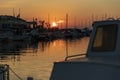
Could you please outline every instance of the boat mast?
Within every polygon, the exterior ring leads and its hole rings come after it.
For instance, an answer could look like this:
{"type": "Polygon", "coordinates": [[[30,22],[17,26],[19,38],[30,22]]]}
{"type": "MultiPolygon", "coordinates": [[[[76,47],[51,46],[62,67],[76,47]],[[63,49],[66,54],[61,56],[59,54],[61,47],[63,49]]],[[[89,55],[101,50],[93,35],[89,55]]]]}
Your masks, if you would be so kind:
{"type": "Polygon", "coordinates": [[[17,16],[15,17],[20,18],[20,9],[19,7],[19,12],[17,16]]]}
{"type": "MultiPolygon", "coordinates": [[[[68,12],[66,15],[66,34],[68,31],[68,12]]],[[[66,38],[66,57],[68,57],[68,40],[66,38]]]]}
{"type": "Polygon", "coordinates": [[[66,29],[68,29],[68,12],[66,15],[66,29]]]}
{"type": "Polygon", "coordinates": [[[48,25],[50,22],[50,15],[48,13],[48,25]]]}
{"type": "Polygon", "coordinates": [[[15,17],[15,12],[13,7],[13,17],[15,17]]]}
{"type": "Polygon", "coordinates": [[[19,16],[18,16],[20,19],[20,7],[19,10],[19,16]]]}
{"type": "Polygon", "coordinates": [[[74,18],[74,28],[76,28],[76,15],[74,18]]]}

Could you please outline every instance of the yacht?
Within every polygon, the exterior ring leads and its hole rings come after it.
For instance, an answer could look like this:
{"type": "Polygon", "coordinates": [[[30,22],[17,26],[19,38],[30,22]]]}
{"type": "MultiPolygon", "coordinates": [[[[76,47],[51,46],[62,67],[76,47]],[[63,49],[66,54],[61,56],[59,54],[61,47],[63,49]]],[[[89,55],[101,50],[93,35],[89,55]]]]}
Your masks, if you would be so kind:
{"type": "Polygon", "coordinates": [[[65,60],[57,62],[54,62],[53,71],[52,69],[50,80],[120,80],[120,20],[112,20],[110,19],[103,21],[97,21],[93,23],[93,30],[90,36],[90,41],[88,47],[87,52],[83,54],[71,55],[66,57],[65,60]]]}

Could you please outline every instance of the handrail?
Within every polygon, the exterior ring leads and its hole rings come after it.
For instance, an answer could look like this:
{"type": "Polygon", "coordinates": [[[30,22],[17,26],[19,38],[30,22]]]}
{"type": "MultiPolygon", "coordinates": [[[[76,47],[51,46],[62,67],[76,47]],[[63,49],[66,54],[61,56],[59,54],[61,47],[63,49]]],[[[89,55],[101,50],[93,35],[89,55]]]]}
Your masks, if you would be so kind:
{"type": "Polygon", "coordinates": [[[86,55],[85,52],[84,54],[80,54],[68,56],[65,58],[65,62],[66,60],[67,62],[68,58],[80,56],[86,55]]]}

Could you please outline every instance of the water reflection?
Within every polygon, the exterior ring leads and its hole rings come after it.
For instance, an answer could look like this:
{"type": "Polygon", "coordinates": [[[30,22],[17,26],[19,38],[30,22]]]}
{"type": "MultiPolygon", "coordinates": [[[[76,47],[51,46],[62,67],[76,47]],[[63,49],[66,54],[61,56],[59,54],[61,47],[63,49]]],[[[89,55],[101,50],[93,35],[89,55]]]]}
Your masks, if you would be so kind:
{"type": "Polygon", "coordinates": [[[25,42],[21,41],[11,42],[0,42],[0,60],[4,60],[13,59],[14,61],[18,60],[16,61],[20,61],[20,57],[21,55],[25,55],[27,53],[33,53],[31,54],[40,53],[45,53],[49,54],[47,53],[53,53],[54,55],[54,51],[56,53],[67,53],[64,55],[68,55],[73,51],[71,51],[73,47],[74,49],[77,44],[78,46],[78,40],[81,41],[80,39],[73,39],[65,40],[61,39],[63,40],[49,41],[43,41],[37,42],[31,41],[25,42]]]}
{"type": "Polygon", "coordinates": [[[13,59],[19,61],[20,61],[20,55],[24,55],[22,54],[26,53],[26,49],[30,48],[31,46],[32,48],[34,51],[34,53],[36,49],[37,51],[38,46],[37,48],[38,44],[39,43],[34,42],[36,43],[29,42],[17,41],[13,42],[0,42],[0,60],[4,60],[13,59]]]}
{"type": "MultiPolygon", "coordinates": [[[[86,38],[75,39],[71,40],[64,40],[60,39],[52,41],[46,41],[36,42],[32,41],[20,42],[22,41],[14,42],[4,42],[6,43],[0,42],[0,63],[5,64],[11,65],[9,66],[24,80],[26,80],[27,77],[30,76],[34,77],[35,80],[49,80],[49,79],[53,65],[53,62],[58,61],[64,60],[66,56],[66,47],[68,48],[68,55],[71,55],[86,52],[86,49],[89,41],[89,37],[84,37],[86,38]],[[66,41],[67,41],[67,47],[66,45],[66,41]]],[[[18,79],[11,71],[10,74],[10,80],[18,80],[18,79]]]]}

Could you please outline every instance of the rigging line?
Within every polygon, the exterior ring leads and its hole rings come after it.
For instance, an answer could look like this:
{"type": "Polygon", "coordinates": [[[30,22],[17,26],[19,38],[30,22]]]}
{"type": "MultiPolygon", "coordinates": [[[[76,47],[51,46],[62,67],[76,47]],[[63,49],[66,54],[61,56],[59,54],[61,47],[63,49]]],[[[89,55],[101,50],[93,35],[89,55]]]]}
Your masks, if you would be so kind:
{"type": "Polygon", "coordinates": [[[12,69],[12,68],[9,67],[9,69],[13,72],[15,76],[19,78],[20,80],[24,80],[22,78],[15,73],[12,69]]]}

